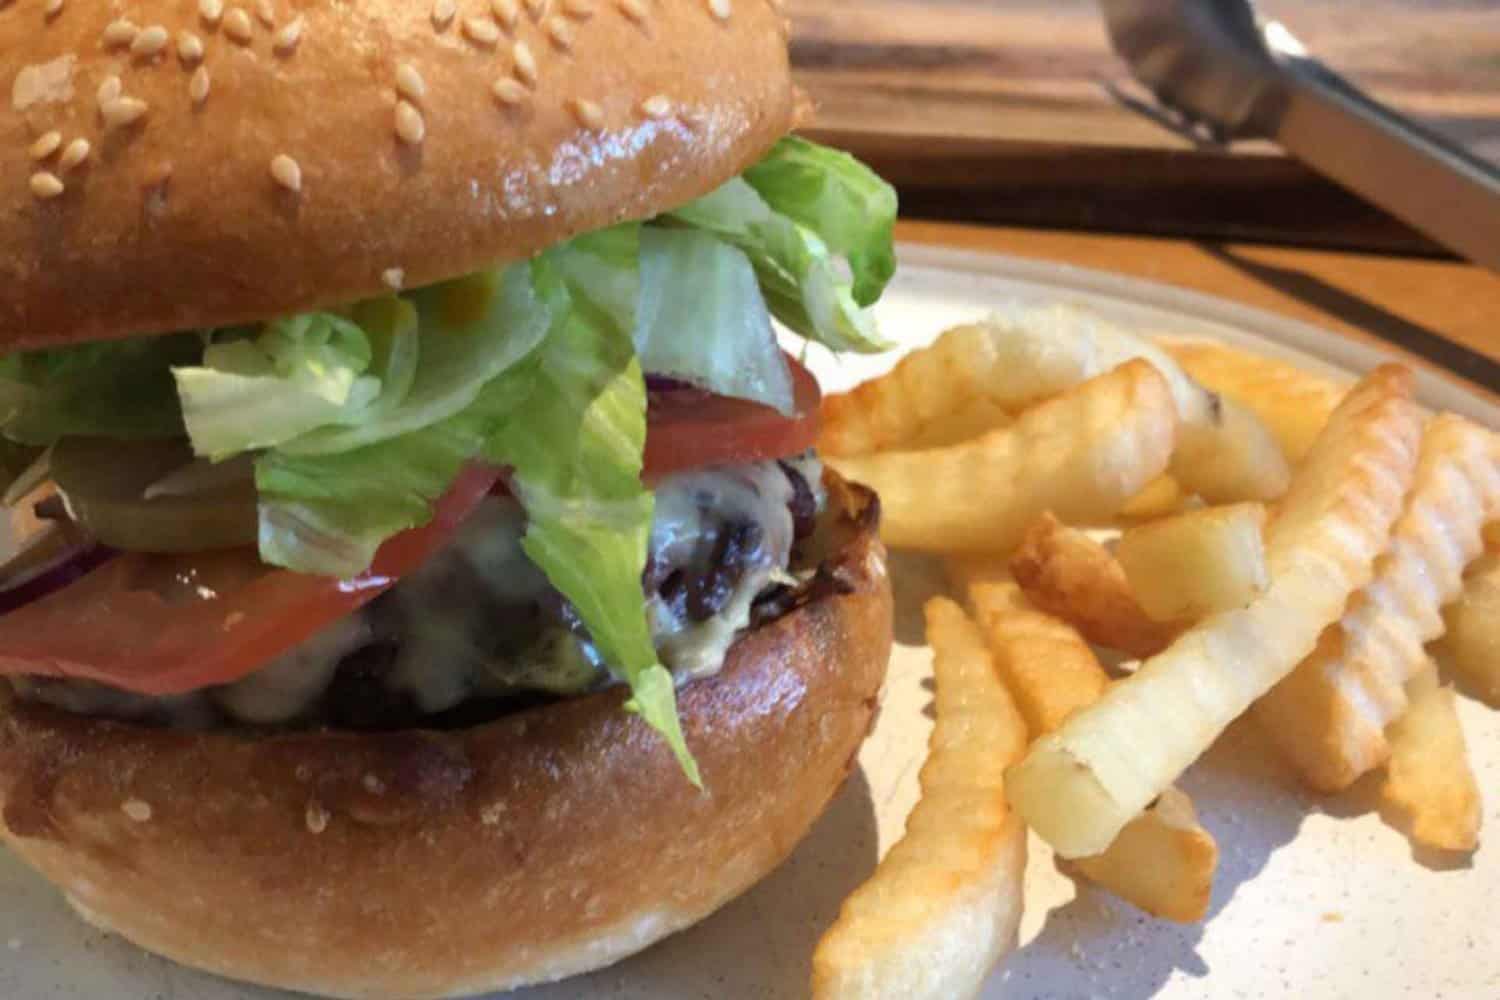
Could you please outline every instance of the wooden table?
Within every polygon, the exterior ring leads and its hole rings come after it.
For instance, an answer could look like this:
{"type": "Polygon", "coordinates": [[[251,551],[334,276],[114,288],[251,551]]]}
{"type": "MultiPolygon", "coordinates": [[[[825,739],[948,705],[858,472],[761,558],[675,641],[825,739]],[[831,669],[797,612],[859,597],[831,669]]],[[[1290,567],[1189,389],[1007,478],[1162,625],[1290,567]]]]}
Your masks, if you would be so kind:
{"type": "Polygon", "coordinates": [[[1493,397],[1500,398],[1500,276],[1472,265],[1440,260],[1190,240],[907,221],[898,224],[898,239],[998,252],[1021,257],[1059,261],[1168,283],[1287,315],[1378,346],[1414,363],[1434,368],[1493,397]]]}

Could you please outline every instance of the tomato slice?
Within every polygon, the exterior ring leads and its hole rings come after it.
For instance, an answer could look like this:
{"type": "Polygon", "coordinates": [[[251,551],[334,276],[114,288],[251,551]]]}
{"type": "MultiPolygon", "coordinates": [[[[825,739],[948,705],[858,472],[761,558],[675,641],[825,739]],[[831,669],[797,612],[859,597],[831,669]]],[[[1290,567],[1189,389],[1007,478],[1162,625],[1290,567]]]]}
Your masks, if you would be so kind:
{"type": "Polygon", "coordinates": [[[87,679],[150,695],[172,694],[236,680],[378,595],[440,547],[482,500],[500,475],[495,468],[470,466],[436,504],[430,523],[401,533],[381,546],[369,571],[349,581],[303,574],[264,566],[252,548],[187,555],[122,554],[63,589],[0,617],[0,672],[87,679]]]}
{"type": "Polygon", "coordinates": [[[789,417],[767,406],[747,401],[717,396],[690,387],[650,393],[644,476],[648,482],[688,469],[714,465],[745,463],[785,457],[810,449],[817,438],[821,394],[813,375],[791,356],[787,356],[794,389],[794,413],[789,417]]]}

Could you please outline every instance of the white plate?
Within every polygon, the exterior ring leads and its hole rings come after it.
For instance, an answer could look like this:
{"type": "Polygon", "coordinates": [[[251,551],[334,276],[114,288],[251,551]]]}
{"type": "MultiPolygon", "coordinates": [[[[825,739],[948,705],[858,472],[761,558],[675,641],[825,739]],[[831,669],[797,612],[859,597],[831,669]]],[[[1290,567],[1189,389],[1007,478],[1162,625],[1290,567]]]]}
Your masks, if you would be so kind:
{"type": "MultiPolygon", "coordinates": [[[[1368,781],[1336,799],[1317,799],[1303,792],[1250,725],[1236,725],[1182,781],[1221,847],[1221,865],[1207,922],[1189,927],[1157,921],[1056,873],[1048,851],[1033,837],[1020,946],[984,991],[985,998],[1052,997],[1500,997],[1500,924],[1486,908],[1500,891],[1500,850],[1490,843],[1461,865],[1414,858],[1408,843],[1374,814],[1368,781]]],[[[898,596],[897,645],[877,727],[860,755],[860,768],[792,859],[765,882],[703,924],[607,971],[511,996],[534,1000],[600,996],[638,1000],[804,997],[811,949],[844,898],[902,831],[925,748],[930,668],[917,610],[934,577],[920,560],[894,560],[898,596]]],[[[1334,374],[1362,372],[1382,359],[1376,350],[1296,322],[1168,287],[1059,265],[904,245],[901,272],[879,309],[886,331],[912,347],[1005,301],[1076,301],[1140,330],[1223,339],[1334,374]]],[[[224,999],[282,996],[184,970],[84,927],[46,884],[0,850],[0,997],[33,1000],[87,997],[224,999]]],[[[1464,699],[1461,711],[1482,788],[1500,789],[1500,715],[1464,699]]],[[[1500,426],[1500,408],[1428,374],[1418,379],[1423,402],[1500,426]]],[[[893,357],[834,360],[817,353],[811,362],[828,388],[844,388],[892,364],[893,357]]],[[[1500,830],[1500,794],[1485,803],[1489,831],[1500,830]]]]}

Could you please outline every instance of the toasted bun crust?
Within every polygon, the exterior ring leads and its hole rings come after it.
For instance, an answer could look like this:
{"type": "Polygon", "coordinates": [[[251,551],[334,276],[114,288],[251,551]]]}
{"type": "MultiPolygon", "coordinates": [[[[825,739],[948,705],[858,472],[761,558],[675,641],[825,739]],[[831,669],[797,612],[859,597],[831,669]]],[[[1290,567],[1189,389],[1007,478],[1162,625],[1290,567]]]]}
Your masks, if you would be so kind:
{"type": "Polygon", "coordinates": [[[825,564],[838,586],[736,641],[723,672],[680,690],[680,715],[705,780],[703,794],[689,787],[670,754],[640,720],[623,712],[618,690],[570,700],[460,733],[305,733],[256,738],[232,731],[172,732],[86,719],[27,704],[0,705],[0,835],[17,853],[59,885],[86,918],[177,961],[240,979],[344,997],[433,997],[465,994],[563,977],[608,964],[706,916],[776,867],[806,832],[843,780],[870,725],[891,644],[891,601],[872,493],[833,484],[833,495],[852,505],[837,552],[825,564]]]}
{"type": "Polygon", "coordinates": [[[39,3],[0,3],[0,350],[258,320],[384,292],[388,275],[411,287],[519,258],[574,235],[625,219],[649,216],[704,193],[745,167],[794,124],[784,22],[768,0],[518,0],[510,28],[492,15],[490,2],[452,3],[458,12],[443,28],[433,12],[448,0],[272,0],[275,27],[267,27],[248,0],[226,2],[216,22],[199,15],[197,2],[145,5],[69,2],[48,19],[39,3]],[[127,125],[131,104],[101,110],[100,85],[117,76],[124,96],[145,103],[141,116],[127,125]],[[296,162],[301,191],[273,178],[272,160],[283,155],[296,162]],[[65,150],[78,138],[90,143],[88,158],[69,169],[65,150]],[[32,144],[56,130],[61,144],[41,159],[32,144]],[[193,75],[201,68],[210,90],[201,102],[193,100],[193,75]],[[398,136],[398,86],[412,96],[398,136]],[[295,21],[302,22],[295,47],[277,42],[295,21]],[[136,18],[135,53],[118,17],[136,18]]]}

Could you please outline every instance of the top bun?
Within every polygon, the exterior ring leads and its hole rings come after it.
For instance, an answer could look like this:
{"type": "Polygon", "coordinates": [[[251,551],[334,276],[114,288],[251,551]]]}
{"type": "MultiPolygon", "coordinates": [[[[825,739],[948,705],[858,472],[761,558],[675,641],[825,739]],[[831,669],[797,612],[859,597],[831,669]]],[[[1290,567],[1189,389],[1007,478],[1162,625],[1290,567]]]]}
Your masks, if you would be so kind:
{"type": "Polygon", "coordinates": [[[794,124],[797,102],[789,77],[784,21],[770,0],[186,0],[171,4],[17,0],[0,8],[0,124],[0,351],[252,321],[435,281],[532,253],[581,232],[668,209],[710,190],[751,163],[794,124]]]}

